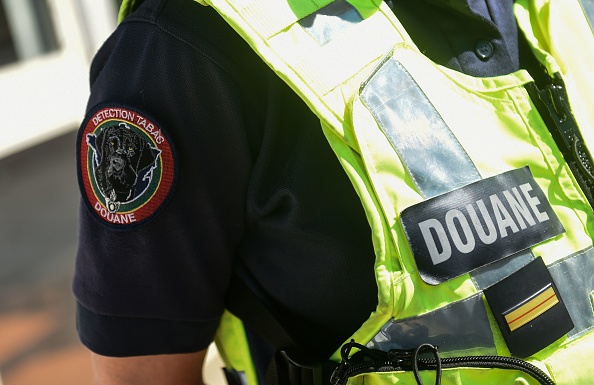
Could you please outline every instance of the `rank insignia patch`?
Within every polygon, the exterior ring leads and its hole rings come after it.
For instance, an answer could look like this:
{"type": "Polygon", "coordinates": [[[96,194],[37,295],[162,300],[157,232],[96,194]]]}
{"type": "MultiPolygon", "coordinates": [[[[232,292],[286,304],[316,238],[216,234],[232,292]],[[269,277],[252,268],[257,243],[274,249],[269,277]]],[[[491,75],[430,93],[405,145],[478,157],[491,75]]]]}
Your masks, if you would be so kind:
{"type": "Polygon", "coordinates": [[[94,112],[85,122],[79,136],[78,150],[79,154],[79,175],[83,194],[92,210],[101,220],[113,225],[128,225],[139,224],[153,215],[163,204],[170,194],[175,177],[175,166],[172,148],[166,136],[155,122],[138,112],[119,107],[105,107],[94,112]]]}
{"type": "Polygon", "coordinates": [[[526,358],[543,349],[568,333],[574,328],[572,319],[547,267],[542,258],[537,257],[530,263],[514,273],[488,288],[483,292],[504,339],[511,354],[516,357],[526,358]]]}

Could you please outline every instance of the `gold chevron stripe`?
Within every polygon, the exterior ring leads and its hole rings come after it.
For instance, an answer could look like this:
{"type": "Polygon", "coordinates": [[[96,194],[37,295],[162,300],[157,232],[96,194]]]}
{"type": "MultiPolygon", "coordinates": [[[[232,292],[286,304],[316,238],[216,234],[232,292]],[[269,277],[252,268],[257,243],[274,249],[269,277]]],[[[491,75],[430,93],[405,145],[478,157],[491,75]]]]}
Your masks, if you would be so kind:
{"type": "Polygon", "coordinates": [[[553,288],[550,287],[523,305],[504,316],[505,319],[509,327],[512,332],[525,325],[544,313],[558,303],[560,302],[553,288]]]}

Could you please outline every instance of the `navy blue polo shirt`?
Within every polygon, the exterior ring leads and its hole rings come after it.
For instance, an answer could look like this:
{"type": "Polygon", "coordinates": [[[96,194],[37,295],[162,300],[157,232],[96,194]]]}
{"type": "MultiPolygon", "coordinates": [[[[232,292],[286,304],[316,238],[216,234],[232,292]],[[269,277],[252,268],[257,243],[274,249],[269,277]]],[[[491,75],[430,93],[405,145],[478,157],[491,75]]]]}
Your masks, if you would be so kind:
{"type": "MultiPolygon", "coordinates": [[[[358,197],[322,134],[318,120],[298,98],[212,9],[190,0],[147,0],[119,26],[98,52],[91,67],[88,110],[78,136],[78,170],[82,196],[78,249],[73,286],[78,305],[78,329],[82,342],[98,355],[123,356],[192,352],[205,349],[211,341],[224,307],[232,269],[238,266],[256,282],[264,301],[290,320],[287,326],[313,350],[326,353],[334,350],[367,319],[378,303],[373,271],[374,255],[370,229],[358,197]]],[[[388,2],[423,52],[435,62],[474,76],[503,75],[518,69],[517,29],[512,15],[512,0],[405,0],[388,2]]]]}

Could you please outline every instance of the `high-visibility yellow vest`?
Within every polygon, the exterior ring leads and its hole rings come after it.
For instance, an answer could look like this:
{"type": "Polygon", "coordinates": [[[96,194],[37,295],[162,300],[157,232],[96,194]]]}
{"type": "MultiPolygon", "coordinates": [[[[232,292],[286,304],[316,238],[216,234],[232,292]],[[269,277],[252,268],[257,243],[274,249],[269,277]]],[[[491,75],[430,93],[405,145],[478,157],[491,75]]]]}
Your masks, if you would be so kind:
{"type": "MultiPolygon", "coordinates": [[[[594,250],[592,246],[594,212],[576,176],[566,161],[530,94],[537,95],[531,76],[524,70],[493,78],[475,78],[434,64],[420,53],[392,11],[380,0],[196,0],[215,9],[304,100],[321,121],[322,128],[362,202],[373,233],[378,301],[377,309],[350,339],[379,350],[404,349],[425,343],[438,344],[444,357],[471,355],[521,356],[551,377],[558,384],[594,384],[594,370],[587,364],[594,359],[594,250]],[[551,325],[553,315],[559,319],[559,336],[551,325]],[[539,280],[544,270],[552,282],[539,280]],[[537,343],[540,337],[547,342],[543,347],[537,343]]],[[[548,87],[554,117],[562,125],[572,118],[560,105],[567,98],[585,144],[594,143],[594,110],[589,105],[594,98],[594,76],[589,72],[594,59],[594,37],[579,0],[516,0],[515,16],[532,49],[557,87],[548,87]],[[562,85],[568,94],[557,92],[562,85]]],[[[536,384],[534,378],[516,370],[471,368],[444,368],[442,384],[536,384]]],[[[411,371],[398,371],[383,373],[363,373],[349,378],[347,384],[414,384],[411,371]]],[[[247,384],[257,384],[249,356],[226,357],[229,364],[246,372],[247,384]]],[[[237,332],[234,319],[227,315],[222,327],[237,332]]],[[[221,350],[230,340],[220,334],[221,350]]],[[[339,349],[330,359],[340,362],[339,349]]],[[[422,374],[430,382],[433,374],[422,374]]]]}

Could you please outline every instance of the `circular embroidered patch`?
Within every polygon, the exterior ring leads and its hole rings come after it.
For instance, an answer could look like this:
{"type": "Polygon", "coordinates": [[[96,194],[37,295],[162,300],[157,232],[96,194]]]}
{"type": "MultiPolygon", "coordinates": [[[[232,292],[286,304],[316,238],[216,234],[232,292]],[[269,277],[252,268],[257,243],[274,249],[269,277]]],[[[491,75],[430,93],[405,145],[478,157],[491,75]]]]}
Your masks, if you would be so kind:
{"type": "Polygon", "coordinates": [[[119,107],[107,107],[98,110],[88,118],[79,137],[79,168],[82,188],[92,210],[99,218],[108,223],[118,225],[127,225],[138,224],[153,215],[162,205],[169,195],[175,178],[175,168],[173,152],[170,144],[158,125],[138,112],[119,107]]]}

